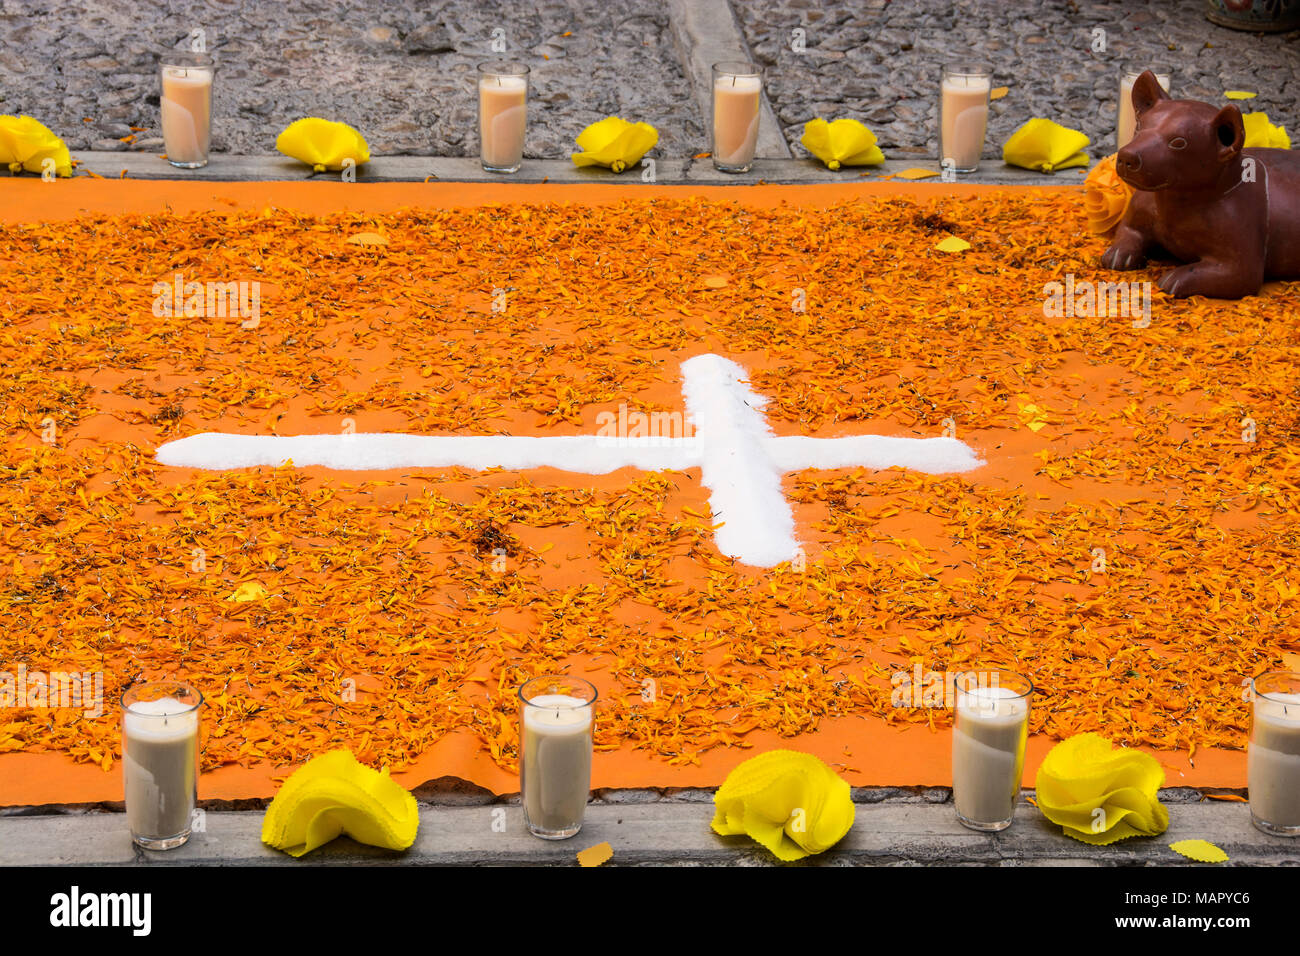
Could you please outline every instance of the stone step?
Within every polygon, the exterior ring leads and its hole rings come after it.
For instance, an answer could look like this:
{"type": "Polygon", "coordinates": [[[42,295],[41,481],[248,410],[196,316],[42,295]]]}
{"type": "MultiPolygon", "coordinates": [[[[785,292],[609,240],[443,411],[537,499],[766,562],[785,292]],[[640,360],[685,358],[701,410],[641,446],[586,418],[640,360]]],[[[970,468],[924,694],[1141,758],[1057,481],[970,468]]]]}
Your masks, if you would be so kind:
{"type": "MultiPolygon", "coordinates": [[[[577,168],[569,159],[527,160],[516,174],[485,173],[477,159],[460,157],[378,156],[356,170],[356,183],[436,181],[514,183],[622,184],[635,185],[644,181],[649,169],[639,168],[616,174],[602,168],[577,168]]],[[[212,154],[208,166],[193,170],[178,169],[152,153],[109,151],[79,151],[74,156],[81,162],[73,175],[80,177],[92,175],[114,180],[121,178],[208,181],[302,181],[339,182],[341,174],[330,172],[315,174],[303,164],[280,155],[248,155],[212,154]]],[[[729,174],[715,170],[709,158],[695,159],[656,159],[653,174],[657,184],[728,185],[827,183],[865,183],[909,169],[921,168],[940,172],[936,159],[888,159],[883,165],[830,171],[816,160],[758,159],[748,174],[729,174]]],[[[957,177],[960,184],[1039,185],[1076,185],[1082,183],[1087,170],[1075,169],[1045,174],[986,160],[977,172],[957,177]]],[[[937,175],[922,182],[948,188],[937,175]]],[[[0,169],[0,179],[9,174],[0,169]]]]}
{"type": "MultiPolygon", "coordinates": [[[[1157,838],[1134,838],[1104,847],[1091,847],[1067,837],[1023,800],[1012,828],[997,834],[981,834],[959,825],[952,805],[907,799],[858,804],[854,828],[834,849],[804,862],[813,865],[1074,865],[1099,866],[1196,865],[1167,848],[1175,840],[1201,838],[1217,844],[1230,855],[1229,865],[1300,865],[1300,840],[1269,837],[1252,826],[1247,805],[1239,802],[1168,803],[1171,821],[1168,831],[1157,838]]],[[[713,808],[707,803],[661,799],[644,803],[592,803],[582,832],[570,840],[549,842],[527,834],[519,805],[421,806],[419,836],[410,851],[398,853],[362,846],[343,836],[303,859],[316,863],[336,865],[576,865],[576,852],[607,840],[614,850],[609,865],[773,865],[777,860],[746,837],[719,837],[710,830],[713,808]]],[[[95,811],[35,816],[0,817],[0,865],[288,865],[298,861],[260,843],[261,811],[207,811],[203,830],[180,849],[164,852],[138,851],[130,842],[124,813],[95,811]]]]}

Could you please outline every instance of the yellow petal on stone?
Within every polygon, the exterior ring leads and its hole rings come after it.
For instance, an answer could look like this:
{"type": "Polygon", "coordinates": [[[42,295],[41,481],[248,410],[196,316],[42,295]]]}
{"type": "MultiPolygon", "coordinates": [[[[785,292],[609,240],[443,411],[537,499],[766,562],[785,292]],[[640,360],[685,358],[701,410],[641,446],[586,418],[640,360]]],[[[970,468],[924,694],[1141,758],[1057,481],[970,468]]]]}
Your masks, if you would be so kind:
{"type": "Polygon", "coordinates": [[[815,755],[787,750],[775,750],[751,758],[733,769],[714,796],[715,814],[711,828],[720,835],[747,835],[767,848],[780,860],[789,862],[826,850],[839,841],[852,828],[855,812],[848,784],[815,755]]]}
{"type": "Polygon", "coordinates": [[[359,132],[345,123],[329,121],[318,117],[307,117],[293,122],[276,138],[277,151],[319,169],[341,171],[349,159],[356,167],[368,162],[370,155],[368,144],[359,132]]]}
{"type": "Polygon", "coordinates": [[[346,243],[371,246],[374,245],[388,245],[388,239],[384,236],[380,234],[371,232],[365,232],[351,235],[346,241],[346,243]]]}
{"type": "Polygon", "coordinates": [[[0,115],[0,164],[15,172],[21,170],[42,174],[44,162],[48,159],[53,160],[56,176],[71,177],[71,157],[66,144],[42,123],[30,116],[0,115]]]}
{"type": "Polygon", "coordinates": [[[1153,836],[1166,831],[1169,822],[1168,811],[1158,800],[1158,790],[1165,780],[1164,770],[1154,758],[1140,751],[1114,747],[1108,739],[1092,733],[1075,734],[1051,749],[1040,766],[1035,782],[1038,808],[1047,818],[1062,827],[1065,834],[1084,843],[1104,845],[1133,836],[1153,836]]]}
{"type": "Polygon", "coordinates": [[[990,100],[996,100],[1005,97],[1008,93],[1010,89],[1006,86],[1001,86],[992,89],[990,93],[990,100]]]}
{"type": "Polygon", "coordinates": [[[1253,112],[1242,116],[1245,132],[1244,149],[1257,147],[1290,149],[1291,142],[1285,128],[1273,125],[1265,112],[1253,112]]]}
{"type": "Polygon", "coordinates": [[[833,170],[845,166],[876,165],[884,162],[885,157],[876,144],[876,137],[867,127],[857,120],[842,118],[828,123],[825,119],[816,118],[806,123],[800,143],[814,156],[833,170]]]}
{"type": "Polygon", "coordinates": [[[262,826],[262,841],[295,857],[301,856],[345,833],[358,842],[393,850],[405,850],[413,844],[418,831],[418,807],[411,793],[390,778],[387,769],[375,771],[359,763],[349,750],[340,749],[316,757],[297,769],[285,782],[267,809],[262,826]]]}
{"type": "Polygon", "coordinates": [[[1224,96],[1231,100],[1242,100],[1254,98],[1259,94],[1254,92],[1235,90],[1225,91],[1224,96]]]}
{"type": "Polygon", "coordinates": [[[1169,845],[1171,849],[1187,858],[1204,863],[1221,863],[1229,860],[1229,856],[1220,848],[1214,844],[1200,839],[1190,839],[1178,841],[1169,845]]]}
{"type": "Polygon", "coordinates": [[[586,868],[600,866],[609,860],[613,854],[612,846],[607,842],[602,842],[577,853],[577,858],[580,866],[586,868]]]}
{"type": "Polygon", "coordinates": [[[1024,123],[1008,138],[1003,148],[1003,159],[1008,164],[1045,172],[1074,165],[1086,165],[1089,159],[1080,152],[1091,142],[1085,133],[1065,127],[1045,118],[1032,118],[1024,123]]]}
{"type": "Polygon", "coordinates": [[[240,584],[236,589],[226,600],[234,602],[248,602],[261,600],[267,597],[269,593],[261,583],[253,581],[240,584]]]}
{"type": "Polygon", "coordinates": [[[917,180],[934,177],[939,175],[938,171],[917,167],[912,167],[893,174],[895,177],[907,180],[917,180]]]}
{"type": "Polygon", "coordinates": [[[611,116],[590,125],[575,138],[581,151],[573,153],[571,159],[577,167],[603,166],[617,172],[636,166],[648,151],[658,143],[659,134],[654,127],[644,122],[632,123],[619,117],[611,116]]]}
{"type": "Polygon", "coordinates": [[[971,248],[971,244],[967,241],[951,235],[945,238],[932,247],[936,250],[946,252],[960,252],[971,248]]]}

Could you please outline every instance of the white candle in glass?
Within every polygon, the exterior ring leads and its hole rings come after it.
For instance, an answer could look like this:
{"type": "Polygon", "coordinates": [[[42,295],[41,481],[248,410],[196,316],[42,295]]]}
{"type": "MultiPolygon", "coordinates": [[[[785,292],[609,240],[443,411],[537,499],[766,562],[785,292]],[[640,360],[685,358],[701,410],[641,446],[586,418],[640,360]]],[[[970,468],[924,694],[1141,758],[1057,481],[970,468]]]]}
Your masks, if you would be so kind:
{"type": "Polygon", "coordinates": [[[1027,694],[1012,687],[980,686],[967,689],[958,688],[952,752],[953,794],[957,812],[962,822],[980,829],[1001,829],[1010,824],[1021,781],[1028,727],[1029,703],[1027,694]]]}
{"type": "Polygon", "coordinates": [[[123,773],[125,802],[129,828],[135,841],[151,848],[160,849],[183,843],[189,836],[192,812],[196,806],[199,744],[199,719],[197,705],[171,696],[152,700],[135,700],[125,705],[123,716],[123,773]]]}
{"type": "Polygon", "coordinates": [[[527,825],[536,835],[555,838],[571,836],[580,830],[590,792],[590,777],[593,748],[592,734],[593,708],[591,701],[567,694],[543,694],[526,700],[523,707],[523,732],[521,766],[522,801],[527,825]]]}
{"type": "Polygon", "coordinates": [[[744,172],[751,168],[756,152],[762,93],[762,81],[756,67],[749,64],[715,64],[713,68],[713,81],[712,153],[715,167],[729,172],[744,172]]]}
{"type": "Polygon", "coordinates": [[[192,62],[163,62],[160,68],[161,74],[160,112],[163,137],[168,162],[181,168],[196,168],[208,164],[211,124],[211,101],[214,73],[207,56],[195,55],[192,62]]]}
{"type": "Polygon", "coordinates": [[[949,67],[944,70],[941,82],[941,100],[940,157],[941,163],[950,160],[957,172],[971,172],[978,168],[985,141],[991,90],[991,77],[979,68],[949,67]]]}
{"type": "MultiPolygon", "coordinates": [[[[1255,695],[1251,736],[1248,746],[1248,793],[1252,818],[1261,829],[1274,834],[1300,835],[1300,693],[1257,691],[1255,695]]],[[[1300,686],[1300,674],[1295,682],[1300,686]]]]}
{"type": "Polygon", "coordinates": [[[496,72],[486,65],[480,67],[479,88],[479,101],[481,161],[486,170],[501,172],[514,172],[521,166],[525,141],[528,80],[525,66],[518,69],[525,71],[518,73],[496,72]]]}

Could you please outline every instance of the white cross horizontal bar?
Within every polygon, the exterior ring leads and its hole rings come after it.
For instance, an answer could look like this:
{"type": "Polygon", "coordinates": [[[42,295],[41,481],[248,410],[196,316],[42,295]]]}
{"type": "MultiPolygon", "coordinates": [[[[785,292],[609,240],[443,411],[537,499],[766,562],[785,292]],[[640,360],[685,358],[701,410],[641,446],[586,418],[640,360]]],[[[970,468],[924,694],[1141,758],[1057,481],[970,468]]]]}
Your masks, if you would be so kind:
{"type": "Polygon", "coordinates": [[[717,355],[700,355],[682,363],[684,403],[695,433],[689,437],[552,436],[431,436],[400,434],[351,434],[272,436],[204,433],[168,443],[158,449],[156,459],[166,465],[216,470],[285,464],[357,471],[408,468],[464,467],[521,470],[546,467],[582,474],[606,474],[626,467],[654,471],[702,468],[701,483],[709,489],[718,550],[747,564],[770,567],[799,555],[792,510],[782,491],[782,475],[810,468],[902,467],[933,474],[969,471],[984,464],[969,446],[953,438],[920,439],[865,435],[831,438],[774,435],[760,413],[766,401],[744,384],[744,369],[717,355]]]}

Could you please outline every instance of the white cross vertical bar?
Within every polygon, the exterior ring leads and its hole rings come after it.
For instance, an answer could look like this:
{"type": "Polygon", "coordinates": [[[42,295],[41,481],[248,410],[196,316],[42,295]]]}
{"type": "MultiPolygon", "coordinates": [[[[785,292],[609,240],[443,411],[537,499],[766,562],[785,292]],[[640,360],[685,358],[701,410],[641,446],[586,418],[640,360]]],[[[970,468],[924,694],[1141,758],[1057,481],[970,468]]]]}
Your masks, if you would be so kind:
{"type": "Polygon", "coordinates": [[[715,530],[715,543],[722,553],[739,557],[747,564],[769,567],[794,558],[798,551],[793,514],[782,490],[782,473],[772,461],[764,442],[774,437],[761,412],[766,400],[741,382],[746,372],[735,363],[711,353],[692,358],[682,363],[684,402],[700,446],[702,484],[710,490],[710,504],[714,522],[723,524],[715,530]]]}

